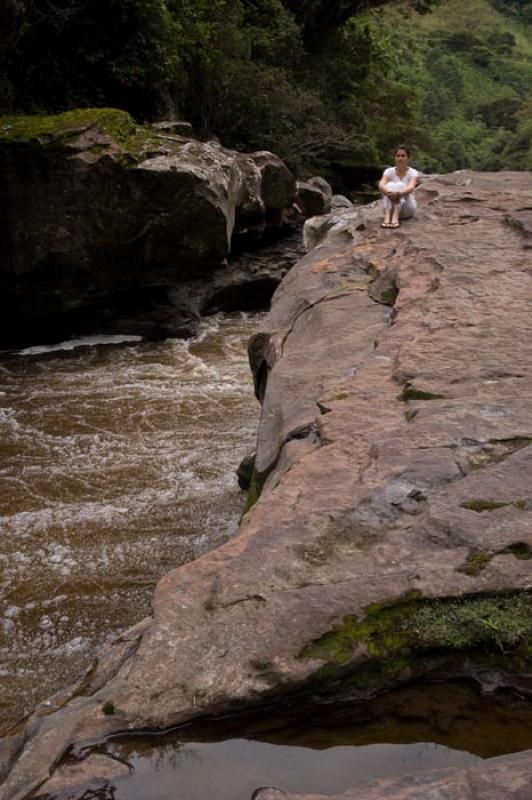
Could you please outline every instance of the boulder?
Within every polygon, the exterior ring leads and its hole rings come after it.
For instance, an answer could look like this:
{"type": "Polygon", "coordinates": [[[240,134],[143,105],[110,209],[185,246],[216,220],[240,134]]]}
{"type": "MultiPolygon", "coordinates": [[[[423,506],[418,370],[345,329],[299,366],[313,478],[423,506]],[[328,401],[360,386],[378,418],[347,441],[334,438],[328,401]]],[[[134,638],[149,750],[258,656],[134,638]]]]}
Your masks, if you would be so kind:
{"type": "Polygon", "coordinates": [[[333,190],[331,186],[326,179],[320,176],[315,176],[307,179],[306,183],[307,183],[321,190],[325,197],[331,200],[333,194],[333,190]]]}
{"type": "Polygon", "coordinates": [[[339,194],[334,194],[331,199],[331,210],[344,210],[353,208],[353,204],[348,198],[343,195],[339,194]]]}
{"type": "Polygon", "coordinates": [[[152,123],[152,128],[163,133],[180,136],[190,139],[196,139],[193,128],[191,123],[180,120],[176,120],[174,121],[163,121],[152,123]]]}
{"type": "Polygon", "coordinates": [[[358,212],[350,203],[349,207],[340,206],[334,209],[330,214],[313,217],[305,221],[303,232],[303,238],[305,249],[308,252],[320,244],[326,237],[329,233],[335,229],[342,229],[346,226],[355,226],[359,216],[358,212]]]}
{"type": "Polygon", "coordinates": [[[307,182],[297,182],[296,204],[302,215],[306,218],[329,213],[331,205],[330,201],[332,196],[320,186],[307,182]]]}
{"type": "Polygon", "coordinates": [[[189,283],[197,285],[225,267],[234,234],[252,229],[260,234],[267,225],[281,225],[282,210],[293,205],[293,178],[283,163],[271,153],[259,153],[252,157],[225,149],[215,142],[201,143],[176,135],[174,122],[150,127],[137,126],[126,113],[111,109],[83,109],[52,117],[0,117],[0,166],[3,177],[0,193],[0,214],[3,222],[0,237],[0,313],[3,319],[0,346],[90,330],[160,336],[194,332],[201,298],[188,305],[189,283]]]}
{"type": "Polygon", "coordinates": [[[247,454],[242,460],[237,470],[237,477],[240,488],[245,489],[249,489],[252,479],[255,461],[255,453],[247,454]]]}
{"type": "Polygon", "coordinates": [[[274,220],[281,219],[283,210],[291,208],[296,196],[296,180],[284,164],[278,157],[267,151],[250,153],[250,157],[260,170],[261,180],[261,195],[266,207],[270,219],[274,220]]]}
{"type": "MultiPolygon", "coordinates": [[[[78,684],[39,707],[4,746],[6,779],[0,793],[1,800],[22,800],[51,775],[71,748],[89,755],[80,745],[119,731],[157,730],[266,703],[357,701],[411,681],[468,678],[490,692],[499,687],[530,696],[532,689],[531,513],[532,427],[529,398],[532,382],[530,263],[525,230],[511,221],[530,202],[532,175],[510,172],[493,174],[469,173],[428,181],[418,190],[419,214],[396,231],[380,229],[381,209],[367,207],[337,226],[287,274],[273,299],[272,308],[250,342],[250,359],[262,408],[250,498],[238,534],[220,548],[163,576],[154,593],[153,617],[119,637],[78,684]],[[397,297],[370,296],[381,272],[384,295],[392,278],[397,297]]],[[[511,798],[527,797],[529,773],[517,773],[511,798]]],[[[422,787],[431,779],[417,776],[422,787]]]]}

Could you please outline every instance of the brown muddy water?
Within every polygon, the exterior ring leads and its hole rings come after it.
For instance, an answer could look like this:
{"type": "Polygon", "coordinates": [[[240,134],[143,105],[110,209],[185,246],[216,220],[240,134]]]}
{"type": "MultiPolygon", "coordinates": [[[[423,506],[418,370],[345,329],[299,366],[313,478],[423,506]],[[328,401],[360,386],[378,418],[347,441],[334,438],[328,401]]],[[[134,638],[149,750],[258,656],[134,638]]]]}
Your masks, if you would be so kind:
{"type": "Polygon", "coordinates": [[[97,337],[0,355],[0,678],[0,728],[2,732],[40,701],[77,678],[103,644],[150,613],[150,601],[156,581],[166,571],[226,541],[236,531],[244,498],[234,475],[241,458],[253,448],[260,407],[254,399],[246,349],[247,341],[259,317],[240,313],[206,318],[195,339],[118,343],[117,337],[97,337]]]}
{"type": "Polygon", "coordinates": [[[252,717],[214,722],[157,736],[130,736],[112,740],[99,749],[131,768],[130,775],[99,788],[86,786],[63,796],[71,800],[91,797],[103,800],[197,800],[249,800],[257,787],[272,785],[292,792],[334,794],[375,778],[394,777],[438,768],[471,766],[485,758],[532,748],[532,703],[508,694],[481,696],[475,686],[464,681],[444,684],[409,686],[382,696],[366,704],[322,709],[300,709],[298,714],[274,717],[263,712],[252,717]]]}

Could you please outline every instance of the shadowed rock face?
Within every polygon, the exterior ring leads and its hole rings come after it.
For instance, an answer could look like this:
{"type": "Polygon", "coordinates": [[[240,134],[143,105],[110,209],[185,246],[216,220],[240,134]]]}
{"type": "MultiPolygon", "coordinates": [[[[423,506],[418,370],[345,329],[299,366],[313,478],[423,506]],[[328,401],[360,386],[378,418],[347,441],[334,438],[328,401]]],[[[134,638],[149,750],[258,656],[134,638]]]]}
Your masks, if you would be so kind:
{"type": "Polygon", "coordinates": [[[168,727],[199,717],[300,693],[317,702],[332,697],[359,699],[415,678],[473,677],[484,687],[513,686],[528,694],[532,688],[530,598],[532,427],[530,412],[532,341],[530,337],[531,271],[524,210],[529,207],[532,177],[524,173],[479,174],[462,172],[427,181],[418,192],[420,213],[396,232],[380,230],[381,211],[376,206],[338,216],[326,238],[292,269],[275,294],[272,309],[250,343],[250,359],[263,405],[252,490],[261,497],[244,517],[238,536],[221,548],[162,577],[153,599],[153,617],[123,635],[79,684],[35,711],[25,730],[4,741],[7,780],[0,798],[22,798],[39,784],[45,793],[49,771],[70,745],[121,730],[168,727]]]}
{"type": "Polygon", "coordinates": [[[230,151],[213,142],[203,143],[178,136],[165,129],[136,126],[125,112],[105,109],[73,111],[53,118],[0,118],[0,167],[3,177],[0,192],[0,314],[3,320],[0,345],[36,340],[87,330],[159,336],[193,334],[202,306],[208,304],[210,282],[225,286],[226,262],[234,233],[261,235],[266,226],[282,226],[284,208],[290,208],[295,197],[295,181],[285,165],[271,153],[245,155],[230,151]]]}

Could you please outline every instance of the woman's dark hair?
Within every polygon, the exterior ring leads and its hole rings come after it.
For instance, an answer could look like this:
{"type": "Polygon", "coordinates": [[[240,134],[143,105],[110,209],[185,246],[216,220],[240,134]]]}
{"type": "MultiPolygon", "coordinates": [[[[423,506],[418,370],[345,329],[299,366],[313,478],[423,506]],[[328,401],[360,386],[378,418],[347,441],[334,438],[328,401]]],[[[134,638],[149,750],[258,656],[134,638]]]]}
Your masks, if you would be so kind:
{"type": "Polygon", "coordinates": [[[411,153],[409,147],[403,144],[399,144],[401,145],[396,146],[394,150],[394,155],[400,150],[404,150],[409,158],[410,158],[411,153]]]}

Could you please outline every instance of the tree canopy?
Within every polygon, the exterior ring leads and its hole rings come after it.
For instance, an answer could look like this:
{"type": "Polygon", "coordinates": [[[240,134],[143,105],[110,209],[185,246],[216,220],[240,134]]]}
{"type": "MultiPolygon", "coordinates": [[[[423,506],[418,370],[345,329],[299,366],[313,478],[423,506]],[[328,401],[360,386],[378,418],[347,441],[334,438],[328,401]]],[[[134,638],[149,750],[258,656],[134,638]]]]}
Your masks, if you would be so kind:
{"type": "Polygon", "coordinates": [[[141,121],[177,116],[191,121],[200,137],[218,136],[226,145],[244,149],[272,148],[302,173],[317,170],[332,161],[366,164],[380,164],[399,140],[414,143],[419,164],[426,169],[530,167],[532,48],[530,0],[394,0],[106,0],[5,0],[0,11],[0,67],[4,70],[0,102],[8,112],[41,113],[60,112],[79,106],[115,106],[127,110],[141,121]]]}

